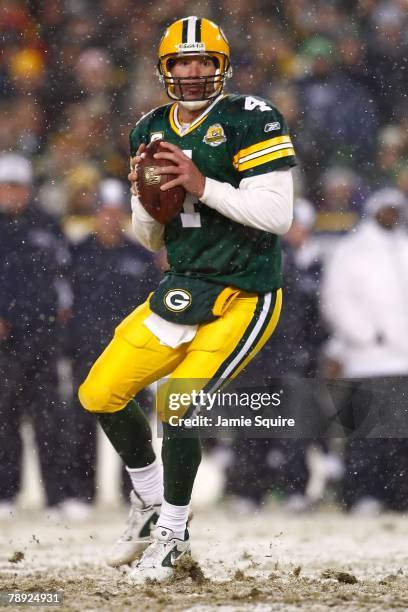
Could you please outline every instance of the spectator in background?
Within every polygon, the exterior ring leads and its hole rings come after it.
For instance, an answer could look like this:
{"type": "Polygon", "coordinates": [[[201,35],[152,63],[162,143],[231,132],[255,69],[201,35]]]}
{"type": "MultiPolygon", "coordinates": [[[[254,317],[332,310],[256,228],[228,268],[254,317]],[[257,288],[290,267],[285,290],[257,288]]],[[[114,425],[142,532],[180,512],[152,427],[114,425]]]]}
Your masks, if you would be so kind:
{"type": "Polygon", "coordinates": [[[361,85],[366,91],[370,91],[371,81],[372,77],[370,73],[370,68],[367,63],[367,46],[359,34],[358,27],[352,24],[350,26],[342,29],[338,42],[338,69],[345,78],[361,85]]]}
{"type": "Polygon", "coordinates": [[[11,56],[9,67],[9,71],[10,87],[14,94],[23,95],[29,95],[35,97],[39,103],[41,94],[45,86],[45,78],[46,72],[45,65],[42,53],[38,49],[30,48],[23,48],[11,56]]]}
{"type": "Polygon", "coordinates": [[[303,47],[302,52],[309,73],[298,81],[301,104],[304,114],[303,125],[300,131],[303,141],[305,133],[307,142],[303,143],[303,159],[313,184],[317,174],[331,163],[353,163],[363,164],[372,160],[377,126],[376,107],[368,90],[348,75],[344,75],[337,67],[336,47],[329,39],[316,35],[308,40],[303,47]]]}
{"type": "Polygon", "coordinates": [[[284,238],[292,250],[297,271],[297,282],[302,296],[303,310],[302,318],[305,324],[303,331],[304,339],[301,345],[303,350],[299,351],[298,357],[299,361],[299,370],[305,377],[316,377],[318,370],[318,354],[326,333],[321,324],[318,300],[323,265],[321,252],[317,241],[313,239],[313,233],[316,217],[316,212],[311,202],[302,198],[296,198],[294,209],[294,218],[291,228],[284,238]]]}
{"type": "MultiPolygon", "coordinates": [[[[254,358],[254,364],[247,366],[242,378],[259,391],[271,381],[275,388],[277,381],[288,377],[300,378],[317,376],[318,354],[325,335],[319,324],[318,295],[321,271],[321,263],[317,249],[310,239],[315,217],[315,212],[311,203],[302,199],[296,199],[294,206],[294,220],[291,228],[282,240],[282,257],[284,303],[281,316],[281,323],[263,349],[263,353],[254,358]]],[[[310,509],[314,500],[309,498],[306,491],[309,474],[306,459],[308,440],[280,439],[236,439],[232,446],[232,459],[226,471],[226,494],[238,497],[243,508],[261,504],[268,493],[277,490],[285,496],[287,510],[302,511],[310,509]]],[[[305,393],[304,389],[300,385],[300,392],[305,393]]],[[[299,397],[293,403],[299,403],[299,397]]]]}
{"type": "Polygon", "coordinates": [[[382,187],[391,186],[394,182],[395,176],[401,163],[404,158],[404,153],[408,151],[407,136],[399,125],[386,125],[378,132],[378,146],[376,164],[372,178],[372,184],[379,188],[382,187]]]}
{"type": "Polygon", "coordinates": [[[372,77],[370,81],[370,88],[377,102],[382,123],[390,123],[394,118],[396,105],[406,96],[406,61],[408,46],[406,35],[408,23],[408,17],[406,6],[402,6],[397,2],[380,2],[375,4],[371,20],[368,36],[368,52],[367,61],[372,77]]]}
{"type": "MultiPolygon", "coordinates": [[[[125,193],[123,183],[114,179],[104,179],[99,184],[92,234],[73,248],[72,265],[72,284],[74,295],[74,314],[70,327],[71,354],[73,358],[73,387],[77,389],[104,346],[108,344],[118,323],[139,304],[145,300],[151,287],[156,282],[158,275],[151,255],[125,237],[124,229],[128,216],[125,207],[125,193]]],[[[77,500],[76,506],[86,514],[87,507],[95,498],[96,436],[96,421],[80,407],[76,393],[74,393],[69,431],[72,442],[72,458],[70,470],[71,496],[77,500]]],[[[143,393],[139,399],[148,411],[151,399],[148,393],[143,393]]]]}
{"type": "Polygon", "coordinates": [[[43,145],[44,115],[42,106],[29,96],[22,95],[12,99],[0,102],[0,150],[4,151],[9,150],[19,151],[28,157],[37,154],[43,145]]]}
{"type": "Polygon", "coordinates": [[[97,201],[97,185],[101,178],[100,173],[95,165],[84,162],[74,168],[67,174],[63,186],[63,190],[65,194],[66,200],[65,208],[66,212],[63,219],[63,230],[70,244],[74,245],[80,243],[90,235],[94,228],[95,222],[95,208],[97,201]]]}
{"type": "MultiPolygon", "coordinates": [[[[283,108],[285,113],[285,119],[290,129],[296,130],[299,124],[301,112],[298,88],[293,83],[286,81],[276,83],[269,89],[266,97],[272,100],[279,108],[283,108]]],[[[300,143],[301,145],[301,138],[299,138],[300,143]]]]}
{"type": "Polygon", "coordinates": [[[118,145],[110,138],[109,119],[107,115],[108,107],[100,102],[90,99],[77,103],[73,103],[65,108],[63,116],[64,127],[50,139],[48,149],[41,161],[40,170],[47,175],[51,175],[51,179],[43,183],[41,193],[47,207],[58,215],[75,212],[74,208],[79,208],[81,192],[80,188],[82,182],[94,184],[98,181],[95,176],[100,177],[103,165],[104,174],[111,169],[121,172],[123,160],[118,164],[118,145]],[[65,191],[65,181],[79,193],[75,195],[73,202],[67,202],[67,195],[65,191]],[[89,169],[88,175],[93,174],[92,179],[87,180],[79,178],[81,168],[86,175],[85,169],[89,169]]]}
{"type": "MultiPolygon", "coordinates": [[[[374,193],[368,200],[365,208],[367,217],[358,226],[352,235],[341,239],[325,272],[322,296],[322,310],[333,334],[333,341],[336,345],[337,375],[346,378],[363,378],[372,379],[390,376],[408,376],[408,236],[400,221],[407,207],[407,201],[403,193],[395,189],[385,188],[374,193]]],[[[382,440],[354,439],[346,442],[345,459],[346,474],[344,484],[344,501],[346,508],[358,511],[373,511],[385,506],[391,509],[408,510],[408,440],[382,440]]]]}
{"type": "Polygon", "coordinates": [[[127,26],[133,23],[139,24],[140,31],[144,30],[144,34],[148,40],[150,35],[149,26],[146,22],[146,9],[140,4],[136,3],[131,0],[101,0],[98,7],[99,11],[98,20],[100,27],[99,36],[99,40],[103,47],[109,50],[110,55],[113,59],[116,66],[120,66],[122,70],[129,67],[134,61],[134,49],[128,43],[140,42],[129,35],[127,26]],[[131,14],[134,19],[128,19],[131,14]]]}
{"type": "Polygon", "coordinates": [[[32,198],[32,170],[30,162],[20,155],[8,153],[0,155],[0,408],[0,513],[4,518],[14,512],[16,497],[20,489],[21,479],[22,444],[20,430],[23,417],[29,414],[35,430],[47,507],[55,508],[67,498],[63,474],[65,438],[62,434],[67,422],[67,415],[58,395],[58,382],[56,365],[58,340],[58,318],[64,321],[70,295],[64,282],[63,271],[67,266],[69,254],[59,228],[54,221],[33,205],[32,198]]]}
{"type": "MultiPolygon", "coordinates": [[[[397,187],[403,192],[408,201],[408,158],[406,161],[401,163],[397,168],[395,172],[395,179],[397,187]]],[[[408,215],[405,213],[404,218],[405,223],[408,223],[408,215]]]]}
{"type": "Polygon", "coordinates": [[[360,219],[364,198],[366,194],[366,188],[360,176],[352,169],[340,166],[333,166],[322,174],[319,187],[320,198],[314,227],[320,246],[323,255],[329,254],[340,237],[350,232],[360,219]]]}
{"type": "Polygon", "coordinates": [[[339,28],[344,25],[345,13],[342,3],[334,2],[327,2],[324,0],[304,1],[290,0],[282,3],[282,9],[286,14],[296,32],[300,32],[304,38],[309,38],[316,35],[333,38],[339,32],[339,28]]]}

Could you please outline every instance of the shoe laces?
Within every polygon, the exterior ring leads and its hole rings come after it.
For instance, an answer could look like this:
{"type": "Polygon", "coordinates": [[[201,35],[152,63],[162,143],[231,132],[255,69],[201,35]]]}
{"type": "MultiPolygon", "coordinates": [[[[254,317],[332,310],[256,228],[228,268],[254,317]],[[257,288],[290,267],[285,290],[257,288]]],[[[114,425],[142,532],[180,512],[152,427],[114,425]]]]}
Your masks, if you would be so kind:
{"type": "Polygon", "coordinates": [[[158,531],[164,529],[160,527],[152,532],[153,541],[149,546],[144,552],[139,564],[143,566],[147,560],[155,567],[156,563],[161,564],[164,555],[165,557],[165,553],[173,548],[174,544],[172,540],[172,531],[166,529],[166,539],[161,539],[157,536],[159,536],[158,531]]]}

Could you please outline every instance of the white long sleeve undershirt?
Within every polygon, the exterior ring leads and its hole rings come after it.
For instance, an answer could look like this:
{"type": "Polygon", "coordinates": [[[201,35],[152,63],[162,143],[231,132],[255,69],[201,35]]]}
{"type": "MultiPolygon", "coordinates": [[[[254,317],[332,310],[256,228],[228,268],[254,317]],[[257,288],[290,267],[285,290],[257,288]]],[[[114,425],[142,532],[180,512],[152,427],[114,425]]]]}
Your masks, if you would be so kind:
{"type": "Polygon", "coordinates": [[[136,237],[140,244],[150,251],[157,252],[164,246],[164,226],[151,217],[144,208],[137,196],[132,195],[131,199],[132,215],[132,224],[136,237]]]}
{"type": "Polygon", "coordinates": [[[284,235],[291,226],[293,215],[293,182],[291,170],[285,169],[243,179],[240,183],[239,188],[235,188],[228,183],[223,183],[206,177],[204,193],[200,200],[204,203],[235,222],[278,235],[284,235]]]}
{"type": "MultiPolygon", "coordinates": [[[[204,193],[201,199],[203,203],[236,222],[264,231],[279,235],[285,234],[291,226],[293,215],[293,185],[292,174],[290,170],[286,169],[243,179],[240,183],[239,188],[235,188],[229,184],[206,178],[204,193]]],[[[132,196],[132,221],[136,236],[140,243],[151,251],[158,251],[164,244],[164,226],[153,219],[145,210],[136,196],[132,196]]]]}

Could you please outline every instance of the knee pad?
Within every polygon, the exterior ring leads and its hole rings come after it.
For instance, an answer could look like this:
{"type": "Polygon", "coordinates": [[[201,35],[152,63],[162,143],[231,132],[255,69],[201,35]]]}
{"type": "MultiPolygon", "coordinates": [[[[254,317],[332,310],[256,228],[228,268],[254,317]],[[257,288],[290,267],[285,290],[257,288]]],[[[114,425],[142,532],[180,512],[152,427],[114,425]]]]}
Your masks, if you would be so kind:
{"type": "Polygon", "coordinates": [[[79,388],[78,393],[79,400],[84,409],[90,412],[114,412],[121,408],[112,409],[110,405],[111,393],[110,389],[100,384],[100,380],[98,385],[92,383],[92,380],[87,379],[79,388]]]}

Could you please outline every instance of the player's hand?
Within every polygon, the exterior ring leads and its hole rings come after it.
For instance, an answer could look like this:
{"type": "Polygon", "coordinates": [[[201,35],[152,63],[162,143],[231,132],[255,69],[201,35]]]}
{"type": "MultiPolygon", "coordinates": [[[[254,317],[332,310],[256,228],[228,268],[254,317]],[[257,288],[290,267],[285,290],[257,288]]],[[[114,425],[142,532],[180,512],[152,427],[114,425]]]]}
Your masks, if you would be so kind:
{"type": "Polygon", "coordinates": [[[160,189],[164,191],[179,185],[183,186],[187,192],[195,196],[199,199],[203,196],[205,185],[205,178],[191,159],[178,147],[172,144],[163,141],[160,145],[164,152],[154,154],[155,159],[167,159],[172,161],[177,165],[171,165],[157,168],[157,174],[175,174],[175,178],[161,186],[160,189]]]}
{"type": "Polygon", "coordinates": [[[130,172],[128,175],[128,179],[131,184],[130,191],[132,195],[138,196],[136,180],[137,180],[137,166],[140,162],[142,158],[143,152],[146,148],[146,145],[143,143],[139,145],[139,146],[135,156],[130,159],[130,172]]]}

